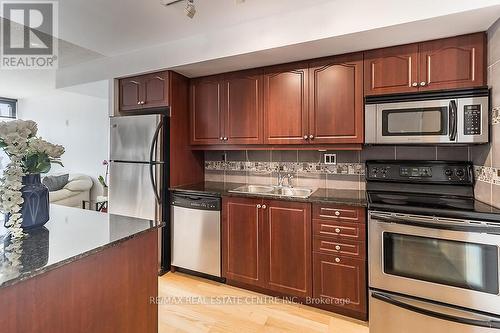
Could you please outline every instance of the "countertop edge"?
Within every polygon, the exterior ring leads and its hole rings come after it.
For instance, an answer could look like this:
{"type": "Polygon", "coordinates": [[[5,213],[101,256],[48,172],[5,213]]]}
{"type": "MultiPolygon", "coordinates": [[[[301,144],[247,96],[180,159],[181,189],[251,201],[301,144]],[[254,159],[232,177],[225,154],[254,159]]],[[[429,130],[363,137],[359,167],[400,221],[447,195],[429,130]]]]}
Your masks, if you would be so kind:
{"type": "Polygon", "coordinates": [[[100,252],[109,248],[114,247],[124,242],[142,235],[148,232],[156,230],[165,226],[167,224],[163,222],[147,229],[119,239],[110,242],[106,244],[71,257],[67,258],[63,260],[48,266],[24,273],[15,278],[6,282],[0,286],[0,291],[5,288],[11,287],[17,284],[30,279],[51,271],[71,263],[87,257],[100,252]]]}
{"type": "Polygon", "coordinates": [[[233,192],[229,192],[229,190],[204,190],[192,189],[181,186],[177,187],[170,187],[169,192],[188,193],[195,193],[201,195],[207,195],[219,197],[232,197],[253,198],[285,201],[294,202],[314,203],[325,204],[341,204],[356,207],[367,207],[368,205],[366,198],[366,191],[359,190],[360,194],[362,192],[365,194],[364,199],[335,198],[319,197],[314,197],[315,192],[322,189],[317,189],[309,198],[298,198],[279,196],[275,196],[254,194],[233,192]]]}

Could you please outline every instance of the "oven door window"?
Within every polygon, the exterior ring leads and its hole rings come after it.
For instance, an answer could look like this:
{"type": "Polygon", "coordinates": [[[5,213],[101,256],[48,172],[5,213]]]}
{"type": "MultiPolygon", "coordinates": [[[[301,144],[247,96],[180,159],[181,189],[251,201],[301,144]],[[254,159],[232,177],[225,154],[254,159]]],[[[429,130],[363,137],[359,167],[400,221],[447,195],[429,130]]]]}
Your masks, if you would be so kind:
{"type": "Polygon", "coordinates": [[[438,239],[385,232],[383,236],[384,258],[384,272],[388,274],[446,285],[493,294],[499,294],[499,283],[498,250],[497,246],[438,239]]]}
{"type": "Polygon", "coordinates": [[[383,136],[410,136],[433,135],[448,135],[448,107],[425,107],[427,108],[393,109],[382,110],[382,131],[383,136]]]}

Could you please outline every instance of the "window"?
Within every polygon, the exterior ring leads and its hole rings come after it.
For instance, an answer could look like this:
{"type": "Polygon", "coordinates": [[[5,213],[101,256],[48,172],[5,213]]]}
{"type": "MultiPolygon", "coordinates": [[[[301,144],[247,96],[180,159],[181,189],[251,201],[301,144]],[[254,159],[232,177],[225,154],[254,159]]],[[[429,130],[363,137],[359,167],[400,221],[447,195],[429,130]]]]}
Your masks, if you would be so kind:
{"type": "Polygon", "coordinates": [[[0,120],[15,119],[17,118],[17,100],[13,99],[4,98],[0,97],[0,120]]]}

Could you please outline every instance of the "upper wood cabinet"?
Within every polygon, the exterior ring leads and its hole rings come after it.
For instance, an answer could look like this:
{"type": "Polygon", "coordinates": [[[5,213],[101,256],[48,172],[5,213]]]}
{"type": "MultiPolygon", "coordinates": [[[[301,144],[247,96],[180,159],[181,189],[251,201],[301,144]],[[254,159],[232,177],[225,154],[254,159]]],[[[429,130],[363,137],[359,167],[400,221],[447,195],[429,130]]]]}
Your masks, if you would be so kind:
{"type": "Polygon", "coordinates": [[[486,77],[485,73],[486,67],[486,36],[483,32],[475,34],[443,39],[420,43],[419,50],[419,54],[420,60],[419,64],[420,68],[419,82],[420,90],[424,90],[447,89],[469,87],[482,86],[486,85],[486,77]]]}
{"type": "Polygon", "coordinates": [[[224,124],[223,139],[225,143],[232,144],[261,144],[263,141],[262,116],[263,118],[262,105],[262,76],[258,73],[251,73],[244,72],[225,76],[223,83],[223,90],[222,95],[224,124]]]}
{"type": "Polygon", "coordinates": [[[198,145],[229,144],[259,144],[263,142],[262,119],[262,75],[256,72],[240,72],[235,73],[192,80],[191,86],[191,144],[198,145]]]}
{"type": "Polygon", "coordinates": [[[335,57],[327,60],[311,63],[309,71],[310,78],[309,82],[310,90],[309,98],[310,102],[309,113],[309,142],[318,144],[339,143],[362,143],[364,138],[363,123],[363,55],[360,53],[351,55],[335,57]]]}
{"type": "Polygon", "coordinates": [[[267,71],[264,76],[264,136],[266,144],[302,144],[307,143],[308,131],[308,72],[307,65],[300,67],[294,65],[292,66],[282,66],[273,68],[267,71]]]}
{"type": "Polygon", "coordinates": [[[120,79],[118,84],[119,86],[119,111],[140,111],[145,109],[165,107],[169,106],[169,94],[168,71],[120,79]]]}
{"type": "Polygon", "coordinates": [[[474,87],[486,85],[485,65],[486,49],[486,37],[484,33],[478,33],[461,36],[375,50],[365,52],[364,70],[365,74],[365,82],[364,87],[366,95],[397,93],[474,87]]]}
{"type": "Polygon", "coordinates": [[[364,52],[364,60],[365,94],[382,94],[395,93],[414,92],[417,88],[416,84],[418,80],[418,44],[407,45],[387,48],[364,52]]]}
{"type": "Polygon", "coordinates": [[[206,78],[193,80],[191,83],[190,120],[191,128],[191,144],[218,144],[222,142],[223,121],[220,94],[222,84],[218,77],[208,77],[206,78]]]}

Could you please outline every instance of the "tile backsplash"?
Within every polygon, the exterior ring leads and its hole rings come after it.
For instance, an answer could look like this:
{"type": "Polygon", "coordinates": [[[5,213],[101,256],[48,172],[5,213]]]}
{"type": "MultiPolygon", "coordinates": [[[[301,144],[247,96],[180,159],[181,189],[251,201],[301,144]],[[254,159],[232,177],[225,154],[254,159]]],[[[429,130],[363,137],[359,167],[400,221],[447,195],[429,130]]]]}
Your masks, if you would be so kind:
{"type": "Polygon", "coordinates": [[[282,172],[291,174],[294,178],[292,182],[294,186],[308,187],[365,190],[365,161],[373,159],[378,160],[410,159],[417,160],[471,160],[470,151],[468,146],[448,147],[426,146],[422,147],[412,146],[366,146],[360,151],[305,151],[299,150],[283,151],[205,151],[205,180],[210,181],[261,184],[269,185],[277,183],[278,170],[282,172]],[[336,154],[337,165],[324,164],[324,153],[336,154]]]}

